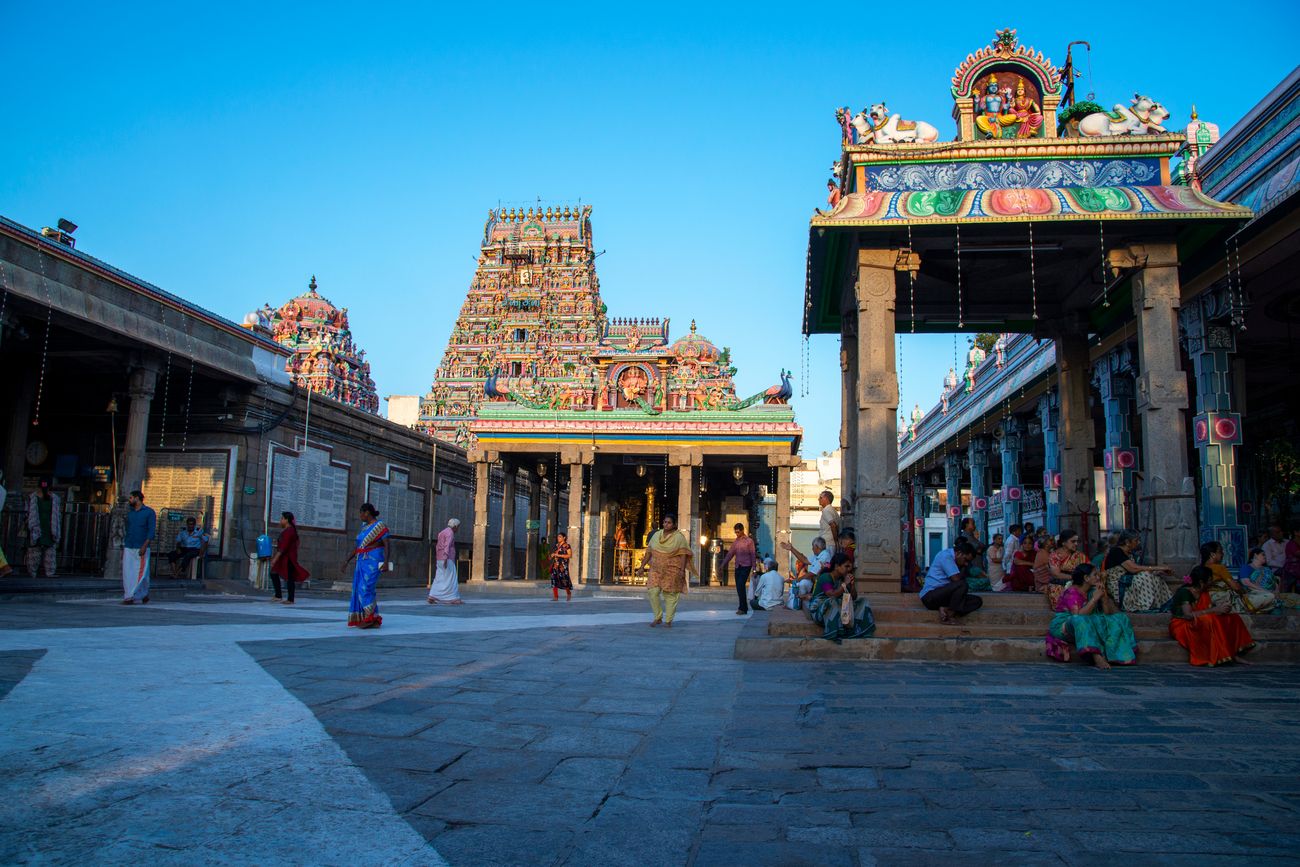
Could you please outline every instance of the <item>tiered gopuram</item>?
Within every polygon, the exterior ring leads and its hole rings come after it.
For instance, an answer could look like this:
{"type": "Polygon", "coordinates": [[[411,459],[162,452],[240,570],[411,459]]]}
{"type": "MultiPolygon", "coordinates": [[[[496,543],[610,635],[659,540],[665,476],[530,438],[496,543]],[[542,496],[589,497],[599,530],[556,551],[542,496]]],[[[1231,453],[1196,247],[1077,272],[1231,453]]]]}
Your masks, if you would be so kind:
{"type": "MultiPolygon", "coordinates": [[[[509,402],[523,408],[538,410],[607,411],[636,408],[648,415],[696,409],[736,409],[757,403],[765,394],[737,401],[729,350],[719,348],[697,333],[693,322],[689,334],[670,345],[667,318],[610,318],[601,300],[595,267],[589,206],[573,208],[489,211],[476,273],[428,395],[421,402],[421,426],[438,437],[466,445],[472,442],[471,423],[479,417],[484,402],[509,402]]],[[[788,398],[788,378],[768,396],[788,398]]]]}
{"type": "Polygon", "coordinates": [[[299,386],[372,413],[378,413],[378,397],[364,350],[357,347],[350,331],[347,308],[337,308],[318,293],[314,274],[306,292],[293,298],[275,311],[267,305],[246,318],[246,327],[267,329],[275,341],[293,351],[286,363],[286,369],[299,386]]]}

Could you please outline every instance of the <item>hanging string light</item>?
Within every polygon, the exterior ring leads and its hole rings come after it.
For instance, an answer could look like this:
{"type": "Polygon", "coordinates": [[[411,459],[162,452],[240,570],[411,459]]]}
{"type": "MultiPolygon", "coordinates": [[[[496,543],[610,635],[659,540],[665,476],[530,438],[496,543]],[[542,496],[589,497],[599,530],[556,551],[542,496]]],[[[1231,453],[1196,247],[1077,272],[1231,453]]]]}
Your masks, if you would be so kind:
{"type": "Polygon", "coordinates": [[[5,319],[5,314],[9,289],[9,280],[7,272],[2,261],[0,261],[0,333],[2,333],[5,319]]]}
{"type": "Polygon", "coordinates": [[[163,327],[164,338],[168,341],[160,419],[159,449],[165,447],[166,420],[167,416],[170,385],[170,375],[172,359],[171,335],[166,322],[166,305],[160,302],[160,320],[163,327]]]}
{"type": "Polygon", "coordinates": [[[909,222],[907,225],[908,245],[908,267],[910,310],[910,315],[909,320],[911,333],[915,333],[916,329],[915,294],[914,273],[911,267],[911,258],[913,250],[912,228],[909,222]]]}
{"type": "Polygon", "coordinates": [[[960,224],[956,224],[956,265],[958,312],[958,329],[964,329],[963,296],[961,257],[960,224]]]}
{"type": "Polygon", "coordinates": [[[1033,226],[1032,221],[1028,223],[1029,235],[1029,248],[1032,304],[1032,320],[1038,321],[1036,281],[1035,252],[1033,236],[1033,226]]]}
{"type": "Polygon", "coordinates": [[[1103,307],[1109,307],[1110,305],[1108,294],[1109,284],[1109,274],[1108,270],[1104,237],[1104,221],[1099,220],[1099,241],[1101,260],[1101,277],[1103,292],[1103,307]]]}
{"type": "Polygon", "coordinates": [[[47,365],[49,337],[51,329],[53,304],[44,265],[44,258],[42,250],[37,246],[36,251],[40,271],[42,287],[44,289],[47,301],[47,318],[45,332],[43,340],[40,366],[32,426],[39,426],[41,408],[43,397],[43,388],[47,365]]]}
{"type": "Polygon", "coordinates": [[[1239,240],[1235,234],[1231,239],[1231,249],[1228,254],[1229,268],[1229,299],[1232,310],[1232,324],[1241,331],[1246,331],[1244,316],[1244,285],[1241,270],[1239,240]],[[1234,283],[1232,273],[1235,269],[1236,274],[1234,295],[1234,283]],[[1235,265],[1231,264],[1235,258],[1235,265]]]}
{"type": "Polygon", "coordinates": [[[809,335],[805,334],[803,337],[802,348],[802,363],[800,388],[802,397],[807,397],[809,394],[809,335]]]}
{"type": "Polygon", "coordinates": [[[186,391],[185,412],[183,426],[181,450],[185,451],[187,447],[188,431],[190,425],[191,409],[195,368],[195,349],[193,333],[193,320],[182,314],[185,325],[185,331],[190,364],[186,391]]]}

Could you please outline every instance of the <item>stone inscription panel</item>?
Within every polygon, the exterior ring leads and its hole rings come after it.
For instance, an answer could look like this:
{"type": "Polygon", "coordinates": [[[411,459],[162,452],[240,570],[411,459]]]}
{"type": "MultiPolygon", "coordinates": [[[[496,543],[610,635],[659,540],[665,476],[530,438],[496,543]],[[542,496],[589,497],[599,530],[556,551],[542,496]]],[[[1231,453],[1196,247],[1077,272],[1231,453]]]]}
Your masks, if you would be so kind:
{"type": "Polygon", "coordinates": [[[424,527],[425,493],[423,489],[409,487],[409,472],[390,467],[387,479],[371,476],[367,478],[366,500],[378,509],[381,518],[394,536],[416,539],[423,538],[424,527]]]}
{"type": "Polygon", "coordinates": [[[283,511],[293,512],[297,525],[312,528],[342,531],[347,529],[347,501],[350,470],[348,465],[333,461],[330,450],[307,445],[299,453],[283,447],[273,447],[270,492],[270,517],[274,522],[283,511]]]}
{"type": "MultiPolygon", "coordinates": [[[[165,510],[195,517],[202,524],[206,518],[211,536],[209,552],[220,556],[227,483],[231,454],[229,450],[190,450],[184,451],[148,451],[146,458],[146,470],[142,488],[146,503],[160,513],[165,510]]],[[[159,523],[158,544],[169,550],[181,523],[159,523]]]]}

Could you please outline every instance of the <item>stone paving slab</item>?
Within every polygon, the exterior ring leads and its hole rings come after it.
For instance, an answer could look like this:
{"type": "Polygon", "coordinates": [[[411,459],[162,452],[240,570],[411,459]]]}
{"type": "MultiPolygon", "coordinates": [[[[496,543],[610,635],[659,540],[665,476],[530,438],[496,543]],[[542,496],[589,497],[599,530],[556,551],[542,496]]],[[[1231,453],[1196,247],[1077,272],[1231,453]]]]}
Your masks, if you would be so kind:
{"type": "Polygon", "coordinates": [[[0,862],[67,864],[360,864],[643,865],[1172,864],[1294,864],[1300,847],[1300,750],[1290,735],[1300,724],[1300,689],[1290,669],[1268,666],[1205,670],[1165,665],[1102,672],[1044,665],[737,661],[729,651],[745,620],[694,599],[673,631],[646,629],[643,607],[586,600],[556,607],[535,599],[440,609],[399,598],[386,607],[383,631],[347,631],[337,601],[315,600],[288,613],[262,602],[229,598],[170,604],[133,623],[92,604],[44,605],[46,627],[0,631],[0,730],[0,862]]]}

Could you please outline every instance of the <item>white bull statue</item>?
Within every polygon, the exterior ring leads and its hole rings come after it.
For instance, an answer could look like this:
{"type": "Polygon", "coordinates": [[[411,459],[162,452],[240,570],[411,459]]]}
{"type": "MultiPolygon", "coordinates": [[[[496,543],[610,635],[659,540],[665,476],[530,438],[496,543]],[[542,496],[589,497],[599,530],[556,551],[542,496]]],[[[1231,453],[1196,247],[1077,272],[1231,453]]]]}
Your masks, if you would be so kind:
{"type": "Polygon", "coordinates": [[[858,134],[859,143],[873,142],[880,144],[925,142],[937,142],[938,132],[934,126],[923,121],[915,121],[903,120],[899,115],[891,115],[883,101],[860,112],[851,121],[858,134]]]}
{"type": "Polygon", "coordinates": [[[1079,132],[1081,136],[1097,136],[1142,135],[1166,132],[1162,124],[1171,115],[1163,106],[1149,97],[1135,93],[1131,107],[1116,104],[1112,112],[1097,112],[1084,116],[1079,122],[1079,132]]]}

